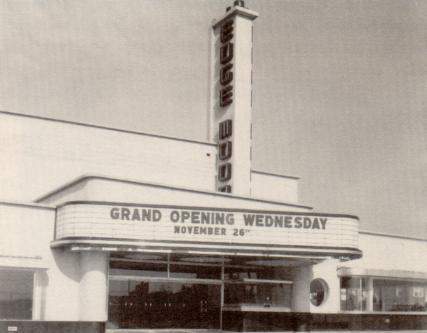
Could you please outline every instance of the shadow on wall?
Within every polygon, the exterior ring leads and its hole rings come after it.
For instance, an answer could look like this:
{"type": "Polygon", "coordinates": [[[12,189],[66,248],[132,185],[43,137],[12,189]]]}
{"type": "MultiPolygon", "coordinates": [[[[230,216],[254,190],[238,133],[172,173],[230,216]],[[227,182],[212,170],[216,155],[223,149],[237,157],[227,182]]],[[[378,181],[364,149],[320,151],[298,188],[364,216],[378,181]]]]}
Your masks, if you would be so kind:
{"type": "Polygon", "coordinates": [[[40,289],[41,287],[41,292],[40,313],[40,319],[44,319],[46,314],[45,312],[46,304],[46,290],[49,283],[49,278],[47,272],[43,270],[43,271],[38,272],[37,280],[37,284],[40,289]]]}
{"type": "Polygon", "coordinates": [[[79,253],[71,252],[67,250],[59,249],[52,249],[52,253],[57,267],[64,277],[75,282],[79,283],[80,279],[80,258],[79,253]]]}

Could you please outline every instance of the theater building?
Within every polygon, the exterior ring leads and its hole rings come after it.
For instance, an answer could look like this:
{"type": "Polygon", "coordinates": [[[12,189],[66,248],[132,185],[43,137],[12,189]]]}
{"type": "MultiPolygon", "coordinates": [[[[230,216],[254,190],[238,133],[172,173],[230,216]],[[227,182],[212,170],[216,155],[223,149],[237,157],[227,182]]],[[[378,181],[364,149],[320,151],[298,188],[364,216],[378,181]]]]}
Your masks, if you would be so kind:
{"type": "Polygon", "coordinates": [[[354,215],[318,211],[298,201],[298,177],[272,174],[251,168],[252,26],[258,14],[237,3],[212,25],[212,76],[210,142],[202,142],[0,111],[0,162],[2,166],[2,197],[0,205],[0,327],[5,331],[40,332],[54,325],[60,331],[72,328],[84,332],[114,332],[129,329],[168,329],[246,331],[283,331],[327,329],[418,329],[427,327],[427,240],[361,231],[358,218],[354,215]],[[32,198],[26,191],[28,186],[40,194],[32,198]],[[17,197],[9,197],[7,193],[16,193],[17,197]]]}

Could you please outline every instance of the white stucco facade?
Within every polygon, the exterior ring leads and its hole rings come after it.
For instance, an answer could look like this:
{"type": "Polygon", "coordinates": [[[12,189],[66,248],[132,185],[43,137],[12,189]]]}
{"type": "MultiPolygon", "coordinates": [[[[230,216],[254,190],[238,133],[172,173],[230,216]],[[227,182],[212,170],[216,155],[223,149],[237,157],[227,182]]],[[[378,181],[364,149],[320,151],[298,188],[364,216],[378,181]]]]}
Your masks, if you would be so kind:
{"type": "MultiPolygon", "coordinates": [[[[73,251],[67,246],[55,246],[56,238],[55,229],[61,207],[70,202],[123,203],[169,205],[177,207],[208,207],[212,209],[227,210],[239,209],[261,211],[280,211],[306,214],[314,212],[311,207],[297,204],[297,178],[265,174],[258,171],[253,172],[252,196],[239,196],[215,192],[215,161],[214,146],[208,143],[191,142],[61,122],[2,113],[0,125],[6,130],[1,132],[8,141],[8,147],[3,147],[2,158],[8,165],[2,196],[15,186],[20,186],[21,178],[30,177],[38,181],[27,184],[28,192],[17,199],[22,202],[3,200],[0,207],[1,245],[1,265],[3,269],[23,269],[33,271],[35,276],[33,319],[79,321],[108,321],[108,247],[114,252],[121,243],[118,239],[99,245],[105,249],[93,248],[95,242],[87,242],[88,250],[81,244],[73,251]],[[118,169],[117,163],[108,163],[109,159],[119,156],[115,145],[105,145],[109,140],[121,142],[140,142],[144,152],[132,154],[132,163],[126,164],[126,170],[118,169]],[[79,155],[78,140],[83,137],[89,137],[91,142],[90,160],[80,159],[79,169],[69,167],[66,163],[72,163],[68,154],[72,151],[79,155]],[[170,175],[168,171],[160,170],[149,172],[144,166],[145,160],[157,165],[174,160],[177,151],[181,152],[178,163],[170,163],[180,176],[169,183],[170,175]],[[103,171],[104,175],[80,175],[80,171],[87,167],[90,172],[103,171]],[[76,140],[60,140],[62,144],[48,138],[63,137],[63,133],[76,140]],[[36,147],[43,147],[44,154],[29,152],[36,147]],[[194,170],[203,170],[204,177],[195,176],[194,170]],[[19,160],[23,170],[11,168],[19,160]],[[63,186],[55,187],[60,180],[64,182],[63,186]],[[46,156],[57,164],[46,162],[46,156]],[[113,177],[124,172],[126,177],[113,177]],[[52,174],[46,171],[47,166],[52,168],[52,174]],[[31,168],[32,173],[23,172],[31,168]],[[165,153],[160,154],[160,147],[165,153]],[[27,200],[32,193],[32,200],[27,200]]],[[[293,283],[290,310],[297,312],[340,313],[340,278],[343,274],[373,278],[414,279],[418,281],[427,278],[427,266],[422,254],[427,252],[427,241],[396,236],[359,232],[358,242],[363,258],[345,261],[324,254],[319,258],[307,261],[302,256],[300,264],[284,265],[276,269],[287,268],[293,277],[293,283]],[[326,299],[319,307],[310,303],[310,282],[317,278],[326,282],[328,290],[326,299]]],[[[219,251],[220,247],[193,245],[195,251],[209,251],[214,248],[219,251]]]]}
{"type": "MultiPolygon", "coordinates": [[[[170,283],[165,308],[171,307],[171,296],[175,291],[173,284],[199,285],[208,286],[208,296],[196,304],[201,313],[207,313],[207,298],[218,297],[218,323],[215,328],[222,328],[224,312],[332,314],[353,313],[426,313],[427,295],[427,240],[359,231],[359,217],[331,212],[319,212],[298,200],[298,176],[271,174],[251,168],[252,46],[252,23],[259,14],[236,5],[212,26],[211,90],[209,143],[4,112],[0,112],[0,165],[0,273],[4,273],[4,285],[19,290],[18,283],[12,279],[23,271],[28,285],[25,297],[19,291],[8,297],[7,287],[0,287],[4,305],[31,312],[24,320],[108,322],[114,329],[121,325],[112,319],[113,307],[151,307],[153,302],[147,298],[138,304],[135,295],[146,295],[170,283]],[[225,291],[227,284],[254,294],[269,289],[278,291],[253,301],[243,300],[226,303],[225,291]],[[220,270],[220,275],[200,278],[196,272],[181,278],[197,265],[220,270]],[[151,265],[151,269],[129,269],[129,265],[151,265]],[[123,284],[129,294],[123,293],[123,284]]],[[[127,318],[122,321],[139,328],[142,324],[127,318]]]]}

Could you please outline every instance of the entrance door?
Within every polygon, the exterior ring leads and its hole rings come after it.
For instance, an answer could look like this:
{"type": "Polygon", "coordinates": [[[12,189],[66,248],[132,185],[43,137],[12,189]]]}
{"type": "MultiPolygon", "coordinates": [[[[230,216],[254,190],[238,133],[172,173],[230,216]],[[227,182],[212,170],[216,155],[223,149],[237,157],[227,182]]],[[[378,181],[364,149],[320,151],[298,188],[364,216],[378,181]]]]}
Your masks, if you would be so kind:
{"type": "Polygon", "coordinates": [[[218,329],[220,325],[221,286],[217,284],[207,284],[170,281],[164,282],[152,281],[110,280],[109,317],[109,323],[118,328],[185,328],[218,329]]]}

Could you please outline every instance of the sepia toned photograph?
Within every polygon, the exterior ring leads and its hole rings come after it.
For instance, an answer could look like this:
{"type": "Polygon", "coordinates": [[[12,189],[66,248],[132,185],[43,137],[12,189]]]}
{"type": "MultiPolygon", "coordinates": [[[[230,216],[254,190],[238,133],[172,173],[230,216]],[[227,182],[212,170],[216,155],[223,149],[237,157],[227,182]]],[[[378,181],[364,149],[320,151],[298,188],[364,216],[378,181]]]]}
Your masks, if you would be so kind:
{"type": "Polygon", "coordinates": [[[387,332],[414,333],[427,331],[427,0],[0,0],[0,333],[154,333],[387,332]]]}

